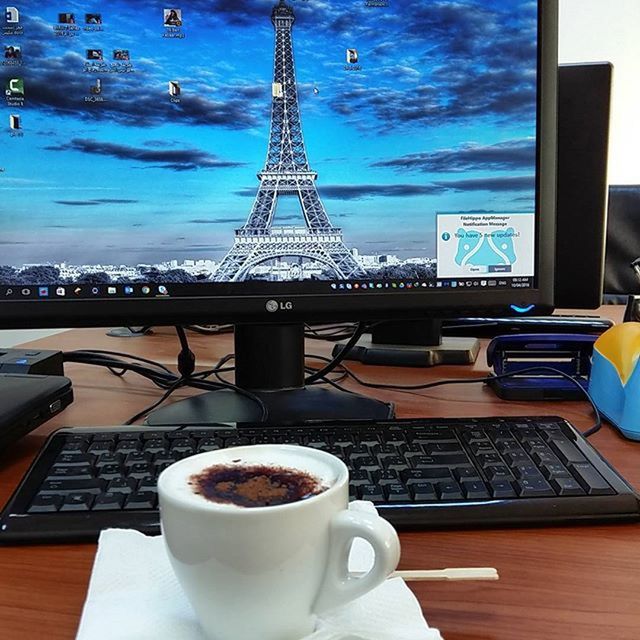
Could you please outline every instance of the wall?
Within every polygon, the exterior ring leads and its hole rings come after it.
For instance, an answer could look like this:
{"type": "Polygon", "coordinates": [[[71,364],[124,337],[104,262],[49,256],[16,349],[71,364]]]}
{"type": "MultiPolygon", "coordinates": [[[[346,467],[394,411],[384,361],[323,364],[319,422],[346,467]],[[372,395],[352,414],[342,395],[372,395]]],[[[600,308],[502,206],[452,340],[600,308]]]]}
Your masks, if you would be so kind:
{"type": "Polygon", "coordinates": [[[640,184],[640,0],[560,0],[560,23],[559,56],[560,62],[611,61],[614,67],[610,140],[609,184],[640,184]]]}

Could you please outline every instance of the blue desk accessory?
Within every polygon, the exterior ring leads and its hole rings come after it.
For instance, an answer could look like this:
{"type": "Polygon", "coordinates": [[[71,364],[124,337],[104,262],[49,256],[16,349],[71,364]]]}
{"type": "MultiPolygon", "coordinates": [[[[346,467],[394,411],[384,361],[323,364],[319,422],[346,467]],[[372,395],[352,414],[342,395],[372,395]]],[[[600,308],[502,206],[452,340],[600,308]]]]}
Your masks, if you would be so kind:
{"type": "Polygon", "coordinates": [[[494,378],[488,383],[498,397],[508,400],[583,400],[585,396],[578,386],[558,373],[550,371],[528,371],[533,367],[543,367],[552,368],[571,377],[579,383],[583,388],[587,387],[591,365],[591,356],[596,336],[592,335],[542,333],[544,334],[514,334],[498,336],[492,340],[487,349],[487,364],[493,367],[494,378]],[[513,374],[512,378],[499,378],[505,374],[513,374]]]}
{"type": "Polygon", "coordinates": [[[627,438],[640,441],[640,322],[627,322],[613,327],[600,336],[594,345],[591,374],[589,384],[589,391],[600,412],[610,422],[627,438]]]}

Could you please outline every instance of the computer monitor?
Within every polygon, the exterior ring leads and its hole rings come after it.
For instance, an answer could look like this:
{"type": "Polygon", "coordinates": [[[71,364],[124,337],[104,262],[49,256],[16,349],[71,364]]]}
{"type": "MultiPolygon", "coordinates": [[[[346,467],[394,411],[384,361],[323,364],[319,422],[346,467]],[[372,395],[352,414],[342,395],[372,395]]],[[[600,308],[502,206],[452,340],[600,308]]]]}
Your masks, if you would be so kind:
{"type": "MultiPolygon", "coordinates": [[[[3,66],[5,137],[0,154],[0,323],[2,327],[57,327],[228,322],[236,324],[236,383],[277,400],[273,415],[324,416],[328,408],[349,414],[352,398],[342,405],[324,389],[303,389],[303,322],[450,316],[479,312],[502,315],[552,303],[556,137],[557,3],[550,0],[477,0],[425,3],[421,0],[248,0],[242,3],[185,1],[169,8],[150,0],[114,0],[98,13],[95,4],[77,1],[71,14],[34,0],[7,14],[2,33],[6,47],[3,66]]],[[[244,407],[236,415],[255,416],[256,406],[244,407]]]]}

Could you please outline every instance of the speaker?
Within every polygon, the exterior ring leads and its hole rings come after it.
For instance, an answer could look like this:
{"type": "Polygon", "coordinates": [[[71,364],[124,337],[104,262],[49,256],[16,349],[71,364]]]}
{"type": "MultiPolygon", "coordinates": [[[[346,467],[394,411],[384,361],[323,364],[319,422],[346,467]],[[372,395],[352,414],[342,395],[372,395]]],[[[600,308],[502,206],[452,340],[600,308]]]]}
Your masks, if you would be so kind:
{"type": "Polygon", "coordinates": [[[555,306],[561,308],[594,309],[602,304],[607,223],[608,190],[607,173],[612,72],[614,67],[608,62],[596,63],[560,65],[558,79],[558,123],[555,306]]]}

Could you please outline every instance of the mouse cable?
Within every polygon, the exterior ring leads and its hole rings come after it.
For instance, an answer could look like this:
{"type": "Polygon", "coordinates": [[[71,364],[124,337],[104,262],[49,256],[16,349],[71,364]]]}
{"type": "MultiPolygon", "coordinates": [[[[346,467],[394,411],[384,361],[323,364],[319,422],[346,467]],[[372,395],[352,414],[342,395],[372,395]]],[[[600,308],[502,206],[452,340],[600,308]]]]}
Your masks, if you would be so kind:
{"type": "MultiPolygon", "coordinates": [[[[570,381],[581,391],[590,405],[595,418],[594,424],[589,428],[581,433],[583,437],[588,438],[594,434],[602,428],[602,418],[594,400],[580,382],[568,374],[552,367],[530,367],[517,372],[466,379],[450,379],[416,385],[397,385],[381,383],[375,383],[364,380],[343,364],[342,368],[349,378],[364,387],[385,390],[394,390],[404,392],[414,392],[449,385],[482,383],[486,384],[493,380],[507,379],[526,374],[545,373],[552,373],[570,381]]],[[[325,382],[343,391],[352,392],[333,381],[321,376],[325,382]]],[[[330,360],[321,356],[314,356],[319,359],[330,360]]]]}

